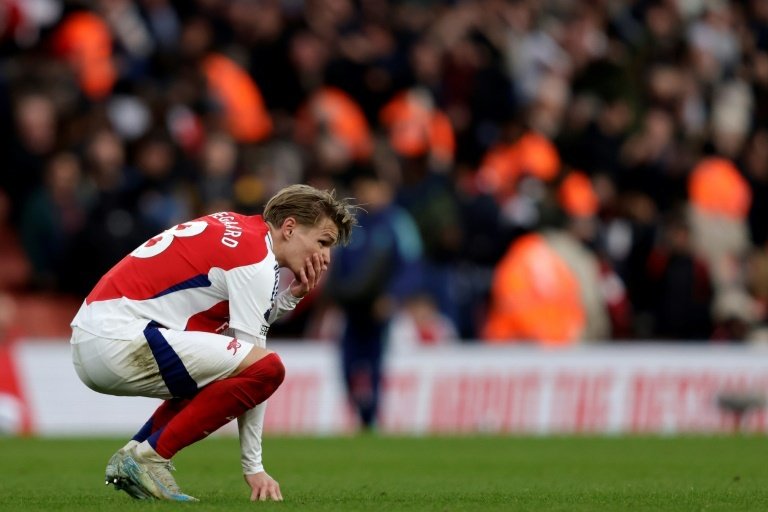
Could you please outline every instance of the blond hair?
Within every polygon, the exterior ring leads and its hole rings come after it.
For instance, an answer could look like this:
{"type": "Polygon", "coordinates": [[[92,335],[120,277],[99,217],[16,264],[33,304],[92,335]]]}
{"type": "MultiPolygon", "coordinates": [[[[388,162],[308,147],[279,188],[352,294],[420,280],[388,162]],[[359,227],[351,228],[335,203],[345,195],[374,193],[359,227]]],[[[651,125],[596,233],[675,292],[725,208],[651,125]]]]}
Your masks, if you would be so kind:
{"type": "Polygon", "coordinates": [[[293,217],[299,224],[307,226],[317,226],[323,218],[327,218],[334,222],[338,230],[338,236],[337,244],[347,245],[352,229],[357,222],[355,216],[357,207],[351,204],[346,200],[336,199],[335,190],[325,191],[308,185],[296,184],[281,189],[266,204],[263,215],[264,219],[274,226],[281,226],[287,217],[293,217]]]}

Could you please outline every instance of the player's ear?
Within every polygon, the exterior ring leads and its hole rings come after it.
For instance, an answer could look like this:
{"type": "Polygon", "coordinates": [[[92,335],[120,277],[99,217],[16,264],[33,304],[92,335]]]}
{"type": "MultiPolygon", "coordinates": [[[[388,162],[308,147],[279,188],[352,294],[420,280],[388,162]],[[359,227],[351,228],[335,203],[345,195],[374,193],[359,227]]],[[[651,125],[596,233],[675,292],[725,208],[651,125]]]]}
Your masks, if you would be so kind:
{"type": "Polygon", "coordinates": [[[282,228],[282,232],[286,239],[290,239],[297,225],[296,219],[292,217],[288,217],[283,221],[282,228]]]}

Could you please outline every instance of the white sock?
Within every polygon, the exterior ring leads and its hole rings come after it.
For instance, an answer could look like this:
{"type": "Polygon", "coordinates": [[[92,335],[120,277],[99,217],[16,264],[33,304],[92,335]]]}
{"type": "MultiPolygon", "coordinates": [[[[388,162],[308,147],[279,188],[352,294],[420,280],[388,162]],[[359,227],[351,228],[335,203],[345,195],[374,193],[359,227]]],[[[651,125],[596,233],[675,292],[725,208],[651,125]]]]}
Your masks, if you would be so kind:
{"type": "Polygon", "coordinates": [[[121,450],[128,451],[139,444],[139,442],[133,439],[129,441],[128,442],[121,450]]]}
{"type": "Polygon", "coordinates": [[[159,455],[149,443],[149,442],[145,440],[137,445],[135,449],[136,453],[139,457],[143,459],[148,460],[159,462],[166,462],[170,459],[166,459],[159,455]]]}

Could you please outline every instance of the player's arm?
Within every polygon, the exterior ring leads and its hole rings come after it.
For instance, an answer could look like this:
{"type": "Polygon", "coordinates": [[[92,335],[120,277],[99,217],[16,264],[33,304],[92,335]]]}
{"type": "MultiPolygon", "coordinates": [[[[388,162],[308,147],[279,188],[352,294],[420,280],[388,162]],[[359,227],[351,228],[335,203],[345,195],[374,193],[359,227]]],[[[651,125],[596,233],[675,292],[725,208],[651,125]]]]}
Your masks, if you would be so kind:
{"type": "Polygon", "coordinates": [[[268,321],[271,324],[282,316],[287,312],[292,310],[297,306],[301,299],[317,286],[323,274],[328,268],[323,263],[318,253],[307,259],[302,269],[287,288],[277,295],[274,305],[270,313],[268,321]]]}
{"type": "Polygon", "coordinates": [[[262,461],[262,454],[261,437],[266,406],[266,401],[238,417],[238,425],[241,449],[241,462],[245,479],[251,490],[250,499],[254,501],[258,500],[262,501],[269,500],[282,501],[282,496],[279,483],[270,476],[264,469],[262,461]]]}
{"type": "Polygon", "coordinates": [[[294,309],[302,299],[302,297],[297,297],[292,294],[290,286],[277,295],[275,299],[273,308],[271,309],[268,321],[270,325],[280,318],[286,313],[294,309]]]}
{"type": "MultiPolygon", "coordinates": [[[[262,457],[262,439],[263,425],[266,408],[266,401],[251,409],[237,418],[241,453],[241,461],[244,477],[251,490],[250,500],[282,500],[279,483],[272,478],[264,469],[262,457]]],[[[252,343],[258,347],[265,348],[266,344],[264,340],[234,328],[233,333],[236,338],[252,343]]]]}

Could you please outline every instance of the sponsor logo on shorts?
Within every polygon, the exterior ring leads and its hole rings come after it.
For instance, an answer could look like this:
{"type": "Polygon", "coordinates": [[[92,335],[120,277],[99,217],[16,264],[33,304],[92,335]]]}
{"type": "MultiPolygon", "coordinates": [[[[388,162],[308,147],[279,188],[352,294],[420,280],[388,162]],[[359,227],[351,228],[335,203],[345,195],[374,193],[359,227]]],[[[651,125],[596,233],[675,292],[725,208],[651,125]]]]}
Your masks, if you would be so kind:
{"type": "Polygon", "coordinates": [[[241,343],[236,339],[232,339],[229,343],[226,349],[228,350],[232,349],[233,351],[233,356],[236,355],[238,349],[241,348],[241,343]]]}

